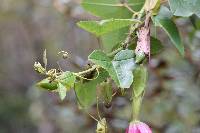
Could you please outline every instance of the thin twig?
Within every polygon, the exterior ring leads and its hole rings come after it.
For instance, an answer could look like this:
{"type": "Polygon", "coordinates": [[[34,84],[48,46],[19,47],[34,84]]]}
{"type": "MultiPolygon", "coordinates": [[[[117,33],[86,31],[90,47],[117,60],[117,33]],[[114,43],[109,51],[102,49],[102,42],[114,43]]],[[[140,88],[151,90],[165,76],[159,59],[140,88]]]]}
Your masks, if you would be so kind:
{"type": "Polygon", "coordinates": [[[81,75],[91,72],[96,69],[97,69],[98,66],[97,65],[93,65],[92,67],[84,71],[82,71],[75,74],[80,75],[81,75]]]}
{"type": "MultiPolygon", "coordinates": [[[[128,36],[127,37],[123,43],[122,41],[122,46],[123,48],[127,48],[129,43],[130,43],[132,36],[132,35],[137,28],[138,28],[139,24],[140,23],[137,23],[134,25],[135,24],[131,25],[128,36]]],[[[139,21],[142,17],[144,12],[144,8],[143,7],[137,15],[137,18],[139,21]]],[[[135,17],[135,14],[132,16],[135,17]]]]}

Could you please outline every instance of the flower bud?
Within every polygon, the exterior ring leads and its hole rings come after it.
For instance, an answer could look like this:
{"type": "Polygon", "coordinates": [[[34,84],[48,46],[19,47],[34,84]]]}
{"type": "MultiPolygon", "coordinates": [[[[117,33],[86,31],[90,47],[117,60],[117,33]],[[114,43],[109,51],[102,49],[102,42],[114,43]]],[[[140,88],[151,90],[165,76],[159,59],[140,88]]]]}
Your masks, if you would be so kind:
{"type": "Polygon", "coordinates": [[[142,122],[138,121],[136,122],[132,122],[130,123],[128,128],[126,129],[126,133],[152,133],[152,132],[148,125],[142,122]]]}

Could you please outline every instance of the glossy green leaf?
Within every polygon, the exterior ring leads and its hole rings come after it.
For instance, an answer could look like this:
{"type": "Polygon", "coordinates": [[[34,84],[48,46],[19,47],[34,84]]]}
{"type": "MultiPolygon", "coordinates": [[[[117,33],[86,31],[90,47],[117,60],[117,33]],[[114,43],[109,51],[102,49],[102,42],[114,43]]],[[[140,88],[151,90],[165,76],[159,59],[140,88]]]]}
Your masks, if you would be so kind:
{"type": "MultiPolygon", "coordinates": [[[[132,17],[132,13],[126,8],[121,4],[120,0],[83,0],[82,3],[83,8],[88,11],[92,13],[93,15],[98,16],[104,18],[118,18],[122,19],[126,18],[130,18],[132,17]]],[[[126,0],[128,1],[128,5],[135,11],[139,11],[144,4],[144,0],[126,0]]]]}
{"type": "Polygon", "coordinates": [[[98,78],[95,79],[91,81],[88,81],[84,83],[81,82],[75,83],[75,90],[78,101],[81,106],[82,107],[86,109],[88,108],[96,102],[96,89],[97,85],[104,81],[108,77],[108,73],[104,70],[105,71],[100,71],[100,73],[98,77],[98,78]]]}
{"type": "Polygon", "coordinates": [[[61,100],[65,100],[64,99],[66,96],[67,89],[66,88],[62,83],[58,83],[58,92],[61,99],[61,100]]]}
{"type": "Polygon", "coordinates": [[[135,65],[134,56],[134,52],[131,50],[123,50],[121,51],[115,55],[114,59],[112,60],[104,53],[100,51],[96,51],[92,52],[89,56],[89,60],[107,70],[112,79],[116,82],[117,85],[122,88],[129,88],[132,83],[133,79],[132,70],[134,69],[135,65]]]}
{"type": "Polygon", "coordinates": [[[108,33],[112,31],[114,31],[127,26],[131,24],[137,23],[141,22],[140,21],[133,19],[106,19],[108,20],[94,21],[81,21],[77,23],[79,27],[83,28],[83,29],[96,35],[97,36],[98,36],[108,33]]]}
{"type": "Polygon", "coordinates": [[[133,88],[134,96],[136,97],[141,96],[145,89],[147,83],[147,79],[148,73],[146,67],[142,66],[138,66],[135,70],[134,73],[133,88]]]}
{"type": "Polygon", "coordinates": [[[43,89],[51,91],[56,90],[58,87],[58,83],[53,81],[51,83],[50,81],[47,77],[46,79],[44,79],[36,84],[37,86],[43,89]]]}
{"type": "Polygon", "coordinates": [[[63,73],[58,77],[59,82],[63,84],[67,89],[67,90],[71,89],[74,85],[76,78],[76,76],[71,72],[68,71],[63,73]]]}
{"type": "Polygon", "coordinates": [[[200,1],[198,0],[169,0],[169,3],[172,13],[176,16],[188,17],[194,14],[195,14],[200,17],[200,1]]]}
{"type": "Polygon", "coordinates": [[[122,28],[118,30],[105,34],[106,35],[101,36],[101,40],[103,47],[104,51],[109,52],[110,52],[115,48],[120,45],[121,42],[124,41],[128,33],[128,29],[130,28],[126,27],[123,27],[125,28],[122,28]]]}
{"type": "Polygon", "coordinates": [[[163,10],[161,9],[158,15],[153,18],[155,26],[158,26],[162,28],[168,35],[170,39],[174,45],[178,50],[181,54],[182,55],[184,55],[184,45],[182,43],[180,35],[175,23],[169,18],[168,13],[167,15],[163,13],[163,10]]]}

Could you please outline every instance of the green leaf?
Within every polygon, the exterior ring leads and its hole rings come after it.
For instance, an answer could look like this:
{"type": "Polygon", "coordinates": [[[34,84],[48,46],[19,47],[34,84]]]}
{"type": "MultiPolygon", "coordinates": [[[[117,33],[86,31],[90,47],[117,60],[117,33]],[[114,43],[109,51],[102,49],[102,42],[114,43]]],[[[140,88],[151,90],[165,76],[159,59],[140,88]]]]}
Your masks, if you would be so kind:
{"type": "Polygon", "coordinates": [[[106,82],[103,82],[100,84],[98,89],[101,89],[99,90],[100,94],[99,97],[102,99],[105,106],[109,106],[112,100],[113,95],[112,97],[113,94],[112,85],[111,84],[113,83],[109,82],[110,80],[106,82]]]}
{"type": "Polygon", "coordinates": [[[76,78],[76,77],[72,72],[66,71],[67,72],[63,72],[58,78],[59,82],[64,85],[67,89],[67,90],[71,89],[74,85],[76,78]]]}
{"type": "Polygon", "coordinates": [[[133,51],[131,50],[123,50],[121,51],[115,55],[114,60],[113,58],[112,64],[117,76],[117,78],[119,81],[120,87],[123,88],[129,88],[131,85],[133,81],[133,74],[132,72],[135,67],[135,65],[134,56],[135,56],[133,51]]]}
{"type": "Polygon", "coordinates": [[[65,100],[64,99],[66,96],[67,89],[66,88],[62,83],[58,83],[58,92],[61,99],[61,100],[65,100]]]}
{"type": "Polygon", "coordinates": [[[86,109],[93,105],[95,103],[96,99],[96,89],[97,85],[104,81],[108,77],[108,73],[104,70],[105,71],[100,71],[100,73],[98,77],[99,78],[94,79],[94,80],[83,83],[81,82],[75,83],[75,92],[79,103],[82,107],[86,109]]]}
{"type": "Polygon", "coordinates": [[[99,65],[105,69],[105,68],[110,67],[110,64],[112,67],[111,63],[112,59],[111,61],[111,58],[110,58],[103,52],[99,50],[96,50],[92,52],[88,57],[88,59],[95,63],[95,64],[99,65]]]}
{"type": "Polygon", "coordinates": [[[79,27],[80,27],[86,30],[87,31],[92,33],[96,35],[97,36],[98,36],[108,33],[112,31],[114,31],[127,26],[131,24],[137,23],[141,22],[140,21],[133,19],[106,19],[108,20],[94,21],[81,21],[77,23],[79,27]]]}
{"type": "Polygon", "coordinates": [[[170,19],[174,16],[173,15],[169,9],[165,6],[161,6],[161,7],[157,16],[156,15],[156,19],[170,19]]]}
{"type": "Polygon", "coordinates": [[[118,30],[108,33],[102,36],[101,39],[104,51],[109,52],[110,52],[115,48],[124,40],[125,40],[126,37],[128,33],[128,27],[123,27],[125,28],[122,28],[118,30]]]}
{"type": "Polygon", "coordinates": [[[154,55],[158,54],[159,53],[163,50],[163,44],[162,46],[161,41],[153,37],[150,38],[151,46],[151,54],[154,55]]]}
{"type": "Polygon", "coordinates": [[[119,87],[124,88],[129,88],[132,83],[133,79],[133,77],[132,72],[135,66],[134,56],[135,56],[133,51],[131,50],[123,50],[119,52],[115,55],[115,56],[113,60],[112,60],[104,53],[100,51],[96,51],[92,52],[89,56],[89,60],[107,70],[112,79],[114,80],[119,87]]]}
{"type": "Polygon", "coordinates": [[[198,30],[200,29],[200,18],[199,18],[195,15],[194,15],[190,17],[190,20],[195,29],[198,30]]]}
{"type": "Polygon", "coordinates": [[[92,52],[88,57],[89,60],[98,65],[107,70],[109,74],[115,82],[119,85],[119,84],[116,74],[112,65],[111,58],[108,57],[104,52],[97,50],[96,50],[92,52]]]}
{"type": "Polygon", "coordinates": [[[138,66],[135,70],[134,73],[133,88],[134,96],[136,97],[141,96],[145,89],[147,82],[147,77],[148,73],[146,67],[142,66],[138,66]]]}
{"type": "Polygon", "coordinates": [[[198,0],[169,0],[169,3],[172,13],[176,16],[188,17],[194,14],[195,14],[200,17],[200,1],[198,0]]]}
{"type": "Polygon", "coordinates": [[[37,86],[43,89],[51,91],[56,90],[58,87],[58,83],[54,81],[50,82],[51,81],[47,78],[45,79],[44,79],[36,84],[37,86]]]}
{"type": "MultiPolygon", "coordinates": [[[[92,13],[93,15],[98,16],[104,18],[118,18],[122,19],[126,18],[130,18],[132,17],[132,13],[120,3],[120,0],[83,0],[82,3],[83,8],[88,11],[92,13]]],[[[135,11],[139,11],[142,7],[144,4],[144,0],[128,0],[128,5],[135,11]]]]}
{"type": "Polygon", "coordinates": [[[183,57],[184,53],[184,45],[182,43],[180,35],[175,23],[170,19],[168,18],[170,17],[165,14],[164,16],[162,11],[164,10],[161,9],[158,15],[153,18],[153,19],[155,26],[158,26],[162,28],[168,35],[170,39],[174,45],[178,50],[181,54],[183,57]]]}

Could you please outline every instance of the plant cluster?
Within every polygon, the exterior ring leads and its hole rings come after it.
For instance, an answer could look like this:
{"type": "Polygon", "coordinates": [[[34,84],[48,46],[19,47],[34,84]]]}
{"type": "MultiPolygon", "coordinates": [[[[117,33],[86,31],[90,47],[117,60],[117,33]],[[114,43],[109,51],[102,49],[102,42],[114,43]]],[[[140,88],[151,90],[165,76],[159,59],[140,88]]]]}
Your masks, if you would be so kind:
{"type": "MultiPolygon", "coordinates": [[[[196,0],[187,0],[189,1],[181,0],[131,0],[82,0],[82,7],[87,11],[103,19],[99,21],[81,21],[77,23],[79,27],[95,35],[100,38],[103,46],[103,50],[95,50],[87,57],[90,62],[90,66],[86,69],[84,71],[78,72],[65,71],[54,69],[47,70],[47,65],[46,50],[43,56],[44,67],[38,61],[34,65],[35,70],[46,77],[36,85],[49,91],[58,93],[62,101],[65,98],[67,91],[73,88],[79,105],[82,109],[87,110],[96,103],[98,108],[98,102],[103,101],[105,106],[109,106],[116,92],[113,89],[113,82],[116,85],[119,91],[123,92],[128,89],[132,89],[132,95],[130,99],[132,100],[132,114],[131,124],[136,125],[139,123],[139,114],[142,100],[144,95],[147,82],[148,73],[147,68],[151,61],[151,56],[159,53],[164,48],[160,40],[151,34],[151,28],[159,27],[163,29],[169,37],[172,43],[177,49],[180,55],[184,56],[184,47],[177,27],[174,21],[177,17],[188,17],[194,14],[200,17],[200,1],[196,0]],[[100,92],[97,96],[97,91],[100,92]]],[[[106,122],[106,118],[100,118],[97,125],[96,133],[105,133],[109,132],[107,123],[106,122]]],[[[58,54],[62,54],[64,59],[70,58],[67,52],[62,51],[58,54]]],[[[129,133],[137,133],[133,129],[129,127],[130,131],[128,130],[129,133]]],[[[137,130],[142,133],[143,128],[137,130]]],[[[148,125],[144,125],[145,128],[148,125]]],[[[148,133],[152,132],[148,130],[148,133]]]]}

